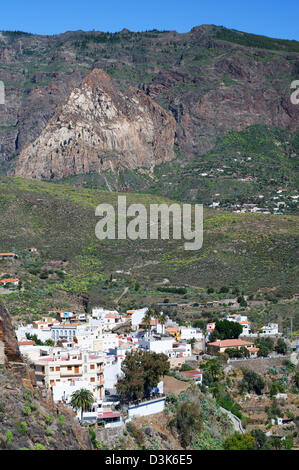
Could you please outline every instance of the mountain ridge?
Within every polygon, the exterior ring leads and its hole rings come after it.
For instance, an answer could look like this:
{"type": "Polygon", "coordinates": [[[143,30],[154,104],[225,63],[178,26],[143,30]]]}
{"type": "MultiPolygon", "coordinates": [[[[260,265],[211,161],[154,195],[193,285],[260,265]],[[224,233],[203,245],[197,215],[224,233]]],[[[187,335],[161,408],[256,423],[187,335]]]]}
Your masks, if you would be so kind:
{"type": "Polygon", "coordinates": [[[68,32],[58,36],[39,36],[15,32],[7,33],[3,32],[0,39],[0,78],[4,81],[6,89],[6,105],[0,109],[0,170],[4,173],[12,171],[22,151],[39,137],[59,108],[76,88],[80,87],[86,76],[94,69],[101,69],[110,76],[115,87],[124,94],[131,86],[141,90],[175,119],[176,123],[174,143],[186,160],[204,154],[214,146],[218,136],[225,136],[231,130],[239,131],[251,125],[261,123],[294,131],[298,127],[299,115],[298,108],[290,102],[290,83],[297,78],[299,63],[299,47],[297,42],[272,39],[209,25],[195,27],[188,33],[150,31],[141,33],[126,31],[120,33],[84,32],[68,32]]]}

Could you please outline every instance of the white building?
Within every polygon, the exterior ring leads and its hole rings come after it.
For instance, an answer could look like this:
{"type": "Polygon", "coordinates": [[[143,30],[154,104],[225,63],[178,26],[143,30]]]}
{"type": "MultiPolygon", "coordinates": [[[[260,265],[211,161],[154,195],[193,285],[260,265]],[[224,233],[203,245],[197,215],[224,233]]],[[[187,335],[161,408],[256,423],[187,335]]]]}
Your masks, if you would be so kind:
{"type": "Polygon", "coordinates": [[[200,340],[204,337],[200,329],[193,328],[189,327],[182,327],[180,330],[181,340],[186,340],[186,341],[191,339],[200,340]]]}
{"type": "Polygon", "coordinates": [[[145,315],[148,310],[147,306],[146,308],[138,309],[139,310],[134,310],[131,316],[131,321],[132,327],[134,330],[138,330],[139,328],[140,322],[141,324],[143,320],[145,315]]]}
{"type": "Polygon", "coordinates": [[[116,384],[119,378],[123,377],[123,373],[121,369],[121,365],[125,357],[126,356],[115,355],[107,358],[107,359],[104,366],[104,374],[105,390],[109,393],[115,393],[115,390],[116,384]]]}
{"type": "Polygon", "coordinates": [[[93,385],[90,382],[82,380],[78,380],[74,381],[55,383],[57,384],[52,386],[53,399],[56,403],[60,402],[68,404],[70,403],[72,395],[74,392],[83,388],[88,390],[93,393],[94,389],[93,385]]]}
{"type": "Polygon", "coordinates": [[[261,336],[271,336],[279,334],[278,326],[279,325],[275,323],[271,323],[266,326],[264,326],[261,328],[262,332],[261,331],[261,336]]]}
{"type": "Polygon", "coordinates": [[[165,407],[165,397],[155,399],[147,400],[137,405],[133,405],[128,408],[128,414],[129,420],[135,417],[147,416],[150,415],[159,413],[163,411],[165,407]]]}
{"type": "Polygon", "coordinates": [[[79,381],[87,381],[93,388],[94,397],[101,400],[104,396],[104,371],[105,357],[101,354],[82,352],[77,349],[68,350],[62,349],[55,351],[53,348],[51,355],[45,357],[41,357],[34,362],[35,373],[37,384],[43,386],[52,387],[58,384],[79,381]]]}
{"type": "Polygon", "coordinates": [[[145,336],[139,339],[139,347],[144,350],[146,351],[158,353],[162,353],[166,354],[173,349],[173,345],[175,341],[174,338],[170,337],[161,338],[157,338],[149,336],[145,336]]]}
{"type": "Polygon", "coordinates": [[[56,344],[59,341],[65,340],[63,341],[73,342],[75,335],[76,337],[77,331],[77,325],[73,324],[69,324],[65,323],[66,324],[55,325],[52,327],[51,332],[51,337],[56,344]]]}
{"type": "Polygon", "coordinates": [[[52,339],[52,334],[50,329],[46,330],[38,329],[34,328],[31,326],[21,326],[16,330],[16,334],[18,341],[21,341],[26,340],[26,334],[35,335],[36,335],[38,339],[44,342],[48,339],[52,339]]]}
{"type": "Polygon", "coordinates": [[[117,311],[115,310],[110,310],[99,307],[92,309],[92,318],[99,320],[102,320],[106,315],[110,314],[119,315],[117,311]]]}

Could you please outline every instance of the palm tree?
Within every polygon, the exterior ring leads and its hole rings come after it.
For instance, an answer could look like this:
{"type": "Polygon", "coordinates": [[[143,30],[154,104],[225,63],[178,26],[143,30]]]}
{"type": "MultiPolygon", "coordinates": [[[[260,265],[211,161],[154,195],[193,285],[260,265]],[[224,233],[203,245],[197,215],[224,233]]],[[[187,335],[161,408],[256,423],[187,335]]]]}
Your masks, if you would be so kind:
{"type": "Polygon", "coordinates": [[[166,314],[163,311],[162,313],[159,317],[159,321],[162,326],[162,334],[166,333],[165,332],[165,323],[166,323],[168,318],[166,314]]]}
{"type": "Polygon", "coordinates": [[[79,408],[81,411],[81,422],[83,417],[83,412],[90,411],[94,402],[94,397],[92,393],[87,389],[82,388],[72,393],[71,400],[70,404],[73,408],[78,410],[79,408]]]}
{"type": "Polygon", "coordinates": [[[150,326],[151,320],[153,313],[150,309],[148,309],[145,314],[143,318],[143,323],[145,323],[147,329],[150,330],[150,326]]]}

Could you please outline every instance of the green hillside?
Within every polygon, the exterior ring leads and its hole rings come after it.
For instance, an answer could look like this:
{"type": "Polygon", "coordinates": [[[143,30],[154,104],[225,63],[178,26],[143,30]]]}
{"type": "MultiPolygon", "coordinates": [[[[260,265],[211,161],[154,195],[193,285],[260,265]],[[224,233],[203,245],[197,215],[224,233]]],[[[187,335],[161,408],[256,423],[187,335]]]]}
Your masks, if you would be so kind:
{"type": "Polygon", "coordinates": [[[224,210],[233,210],[237,204],[252,203],[273,213],[277,200],[277,191],[282,189],[284,193],[279,196],[279,201],[283,201],[285,205],[279,210],[290,214],[298,213],[298,203],[291,197],[297,194],[299,179],[297,159],[299,148],[299,133],[292,134],[286,131],[261,124],[249,127],[242,131],[232,131],[223,137],[219,137],[213,149],[205,155],[188,160],[176,147],[177,160],[155,166],[153,173],[145,169],[132,171],[124,168],[118,172],[107,172],[103,175],[93,174],[71,176],[59,182],[75,184],[88,188],[108,189],[108,184],[114,191],[121,190],[157,194],[184,202],[200,203],[208,205],[218,201],[224,210]]]}
{"type": "MultiPolygon", "coordinates": [[[[263,287],[276,288],[277,295],[288,298],[297,290],[298,268],[296,264],[298,245],[298,219],[293,216],[242,214],[233,214],[222,211],[204,210],[204,247],[198,251],[184,251],[182,241],[173,240],[99,241],[95,236],[95,225],[99,219],[94,215],[95,207],[102,202],[116,204],[118,194],[99,190],[83,189],[24,179],[2,177],[0,181],[0,252],[15,250],[19,257],[15,263],[0,261],[1,278],[7,275],[19,277],[23,283],[20,291],[4,296],[12,314],[20,316],[24,314],[37,314],[56,308],[82,307],[84,298],[88,300],[88,308],[96,304],[114,305],[114,300],[120,296],[125,287],[129,287],[122,306],[143,305],[150,300],[161,301],[170,295],[158,290],[158,284],[167,278],[172,286],[187,286],[187,297],[196,301],[202,289],[211,286],[218,288],[225,285],[254,294],[263,287]],[[39,256],[29,254],[24,250],[35,246],[40,252],[39,256]]],[[[128,193],[127,204],[138,203],[148,204],[168,202],[161,197],[128,193]]]]}

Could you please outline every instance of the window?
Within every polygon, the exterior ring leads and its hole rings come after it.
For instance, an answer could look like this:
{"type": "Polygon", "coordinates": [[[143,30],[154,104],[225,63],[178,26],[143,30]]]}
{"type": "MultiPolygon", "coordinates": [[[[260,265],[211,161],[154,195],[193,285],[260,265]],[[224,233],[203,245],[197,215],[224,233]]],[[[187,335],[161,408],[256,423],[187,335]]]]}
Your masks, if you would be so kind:
{"type": "Polygon", "coordinates": [[[60,371],[60,367],[56,367],[56,371],[60,371]]]}
{"type": "Polygon", "coordinates": [[[90,377],[90,382],[95,382],[95,378],[93,376],[91,379],[90,377]]]}
{"type": "Polygon", "coordinates": [[[93,365],[94,364],[90,365],[90,369],[92,370],[96,367],[93,365]]]}
{"type": "Polygon", "coordinates": [[[70,371],[72,370],[72,366],[67,366],[67,370],[70,371]]]}

